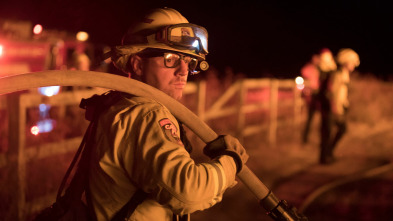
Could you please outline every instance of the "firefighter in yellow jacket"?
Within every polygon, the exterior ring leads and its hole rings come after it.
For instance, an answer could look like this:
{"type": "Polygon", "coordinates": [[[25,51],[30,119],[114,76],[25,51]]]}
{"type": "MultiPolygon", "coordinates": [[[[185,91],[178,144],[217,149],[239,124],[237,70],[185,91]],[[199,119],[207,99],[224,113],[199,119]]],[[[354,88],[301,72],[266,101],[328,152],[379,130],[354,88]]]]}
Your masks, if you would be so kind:
{"type": "Polygon", "coordinates": [[[359,55],[353,50],[349,48],[343,48],[338,53],[336,57],[338,67],[336,71],[331,72],[324,82],[322,82],[321,97],[321,117],[322,115],[321,124],[321,146],[320,163],[325,164],[329,164],[335,161],[334,150],[338,143],[346,132],[347,128],[347,114],[349,106],[348,93],[348,89],[350,81],[350,75],[360,64],[359,55]]]}
{"type": "MultiPolygon", "coordinates": [[[[126,206],[139,190],[146,194],[143,200],[137,204],[135,209],[127,213],[126,220],[190,220],[189,214],[195,211],[206,209],[221,201],[224,191],[234,185],[236,174],[248,159],[248,155],[237,139],[228,135],[219,137],[204,148],[204,153],[211,158],[211,162],[197,164],[191,157],[186,147],[181,125],[165,106],[149,98],[118,93],[118,100],[100,115],[98,119],[96,132],[94,137],[96,145],[91,161],[89,180],[88,201],[97,220],[111,220],[126,206]]],[[[189,23],[178,11],[170,8],[162,8],[153,10],[129,29],[123,38],[122,45],[112,49],[111,57],[115,65],[132,78],[153,86],[176,99],[180,99],[189,74],[195,74],[208,67],[204,57],[208,54],[207,41],[207,32],[203,27],[189,23]]]]}

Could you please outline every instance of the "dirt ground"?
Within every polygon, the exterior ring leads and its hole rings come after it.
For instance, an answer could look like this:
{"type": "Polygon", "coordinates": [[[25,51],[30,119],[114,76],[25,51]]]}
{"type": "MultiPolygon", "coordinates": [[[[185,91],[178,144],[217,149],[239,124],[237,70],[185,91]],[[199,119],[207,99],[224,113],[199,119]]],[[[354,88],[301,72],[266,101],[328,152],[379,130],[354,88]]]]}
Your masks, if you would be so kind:
{"type": "MultiPolygon", "coordinates": [[[[387,162],[393,162],[393,146],[389,140],[393,140],[393,122],[382,122],[371,126],[367,124],[350,122],[348,126],[348,132],[337,147],[335,153],[337,161],[331,165],[318,165],[319,147],[318,123],[315,119],[309,143],[304,146],[300,141],[300,130],[283,129],[276,146],[268,146],[263,140],[263,136],[257,136],[246,138],[244,144],[250,155],[247,165],[276,196],[287,201],[299,209],[306,198],[319,187],[332,181],[341,179],[378,166],[387,162]]],[[[222,202],[207,210],[195,213],[192,217],[192,221],[249,220],[272,220],[265,212],[251,192],[241,182],[225,194],[222,202]]],[[[318,214],[312,214],[311,220],[322,220],[321,217],[331,217],[332,210],[320,210],[318,214]]],[[[370,203],[368,208],[371,210],[374,205],[380,203],[376,200],[370,203]]],[[[393,217],[386,217],[378,220],[389,220],[393,217]]],[[[351,202],[355,207],[358,202],[351,202]]],[[[360,220],[374,220],[372,219],[356,219],[360,220]]],[[[345,221],[354,219],[341,219],[345,221]]],[[[392,185],[393,179],[389,180],[392,185]]],[[[325,220],[333,220],[327,218],[325,220]]]]}

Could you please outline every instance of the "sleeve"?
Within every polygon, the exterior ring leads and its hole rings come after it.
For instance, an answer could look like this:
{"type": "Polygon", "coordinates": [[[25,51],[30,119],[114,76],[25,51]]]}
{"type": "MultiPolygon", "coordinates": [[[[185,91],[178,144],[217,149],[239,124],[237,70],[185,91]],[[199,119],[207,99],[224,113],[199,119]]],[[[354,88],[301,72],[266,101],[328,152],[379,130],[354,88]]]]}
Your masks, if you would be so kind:
{"type": "Polygon", "coordinates": [[[233,185],[235,181],[236,170],[236,166],[232,158],[228,156],[224,156],[214,161],[207,163],[196,164],[184,147],[180,139],[179,124],[166,108],[158,108],[149,112],[136,120],[133,126],[140,128],[138,133],[132,135],[129,141],[130,147],[125,149],[126,150],[123,157],[124,162],[135,162],[131,164],[124,163],[125,169],[134,182],[146,192],[150,193],[160,204],[167,206],[175,213],[181,215],[208,208],[220,201],[225,190],[233,185]],[[132,145],[136,145],[132,154],[132,145]],[[127,158],[134,156],[134,159],[127,158]]]}
{"type": "Polygon", "coordinates": [[[333,73],[331,77],[330,85],[331,99],[331,108],[333,113],[336,114],[341,114],[339,103],[339,93],[340,77],[338,73],[333,73]]]}

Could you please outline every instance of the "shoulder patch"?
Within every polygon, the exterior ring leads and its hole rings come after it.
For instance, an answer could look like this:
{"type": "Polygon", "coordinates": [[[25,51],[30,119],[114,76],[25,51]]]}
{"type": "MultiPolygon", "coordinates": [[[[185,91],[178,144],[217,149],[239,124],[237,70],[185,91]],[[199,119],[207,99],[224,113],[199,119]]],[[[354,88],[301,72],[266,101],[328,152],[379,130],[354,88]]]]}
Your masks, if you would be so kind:
{"type": "Polygon", "coordinates": [[[159,123],[164,133],[168,140],[173,141],[171,142],[177,143],[181,145],[183,145],[180,138],[178,134],[178,129],[169,119],[165,118],[159,121],[159,123]]]}

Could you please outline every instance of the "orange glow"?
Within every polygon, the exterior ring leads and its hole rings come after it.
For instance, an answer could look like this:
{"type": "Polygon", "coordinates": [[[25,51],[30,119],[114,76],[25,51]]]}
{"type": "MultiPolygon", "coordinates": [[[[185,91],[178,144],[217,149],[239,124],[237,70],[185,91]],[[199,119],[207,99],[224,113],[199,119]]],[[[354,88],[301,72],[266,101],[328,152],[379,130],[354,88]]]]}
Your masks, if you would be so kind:
{"type": "Polygon", "coordinates": [[[76,36],[77,40],[82,41],[86,41],[89,37],[88,33],[81,31],[79,32],[78,32],[76,36]]]}
{"type": "Polygon", "coordinates": [[[0,45],[0,58],[3,54],[3,47],[4,46],[0,45]]]}
{"type": "Polygon", "coordinates": [[[36,136],[39,134],[39,130],[38,126],[33,126],[30,131],[31,131],[32,134],[36,136]]]}
{"type": "Polygon", "coordinates": [[[43,28],[40,24],[36,24],[38,25],[35,25],[33,29],[33,33],[37,35],[41,33],[43,29],[43,28]]]}

